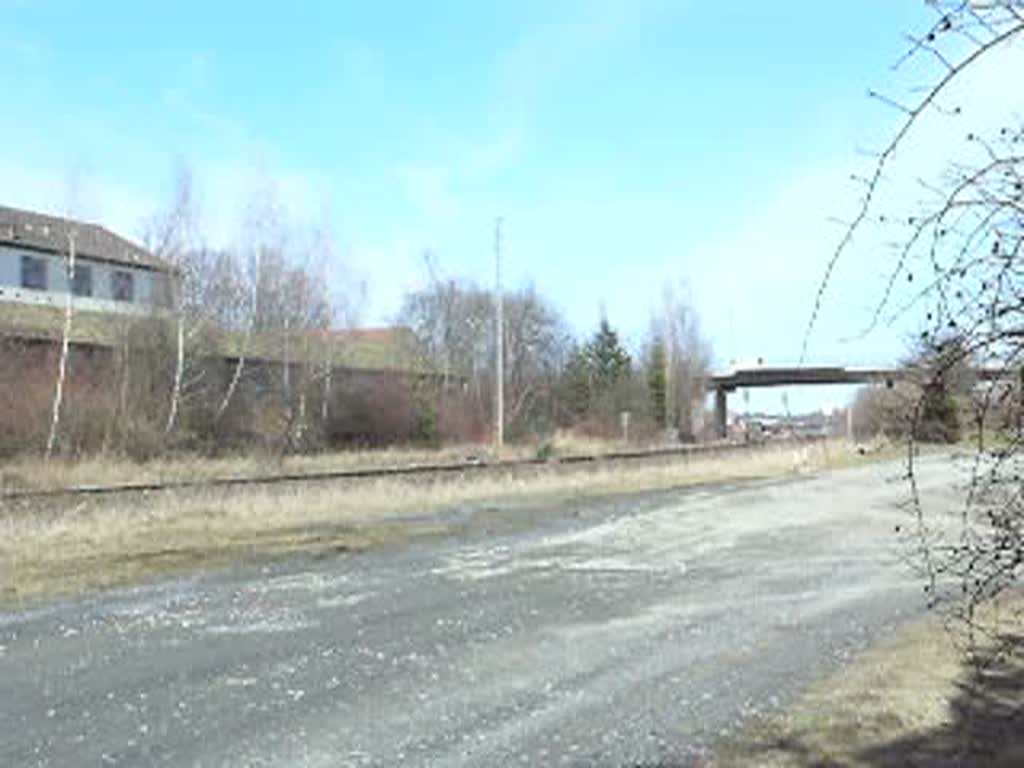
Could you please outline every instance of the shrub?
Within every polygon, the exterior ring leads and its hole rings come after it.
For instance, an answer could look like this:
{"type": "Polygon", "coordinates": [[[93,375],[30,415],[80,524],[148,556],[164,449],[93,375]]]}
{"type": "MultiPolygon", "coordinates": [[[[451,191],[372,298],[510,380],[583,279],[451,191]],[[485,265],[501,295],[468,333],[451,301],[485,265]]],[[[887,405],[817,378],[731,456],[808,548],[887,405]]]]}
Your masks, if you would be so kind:
{"type": "Polygon", "coordinates": [[[476,399],[461,393],[449,393],[440,397],[436,411],[436,427],[439,441],[450,443],[473,443],[486,441],[490,437],[492,425],[489,415],[476,399]]]}
{"type": "Polygon", "coordinates": [[[43,346],[31,346],[6,340],[0,348],[3,364],[0,368],[0,456],[7,457],[26,452],[41,450],[46,437],[56,366],[56,358],[51,349],[43,346]]]}
{"type": "Polygon", "coordinates": [[[330,445],[380,446],[390,443],[422,441],[426,436],[423,431],[430,429],[430,418],[422,413],[422,407],[408,383],[393,376],[379,375],[359,375],[339,383],[332,394],[328,420],[325,429],[325,437],[330,445]]]}
{"type": "Polygon", "coordinates": [[[961,432],[958,401],[939,379],[925,386],[922,394],[918,418],[914,428],[914,439],[924,442],[952,444],[960,440],[961,432]]]}
{"type": "Polygon", "coordinates": [[[536,451],[535,458],[540,461],[549,461],[555,457],[556,453],[554,442],[550,440],[546,440],[540,444],[536,451]]]}
{"type": "Polygon", "coordinates": [[[900,383],[893,387],[864,387],[857,392],[853,405],[853,427],[855,436],[862,441],[880,436],[896,440],[905,438],[910,435],[911,422],[916,402],[919,396],[917,388],[905,383],[900,383]]]}

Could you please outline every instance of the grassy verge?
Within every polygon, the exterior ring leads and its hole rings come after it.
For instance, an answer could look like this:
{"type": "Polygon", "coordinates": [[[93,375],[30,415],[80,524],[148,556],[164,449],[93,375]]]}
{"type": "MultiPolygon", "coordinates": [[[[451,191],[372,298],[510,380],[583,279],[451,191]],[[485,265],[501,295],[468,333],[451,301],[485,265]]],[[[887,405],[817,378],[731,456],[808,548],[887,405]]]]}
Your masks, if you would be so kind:
{"type": "Polygon", "coordinates": [[[838,673],[815,684],[783,713],[754,722],[716,750],[712,765],[776,768],[910,766],[994,766],[1001,768],[1024,765],[1024,598],[1019,593],[987,606],[981,617],[989,632],[1012,650],[982,673],[970,666],[960,648],[962,636],[933,616],[901,631],[896,637],[867,651],[838,673]]]}
{"type": "MultiPolygon", "coordinates": [[[[313,472],[371,467],[387,467],[423,463],[441,463],[461,461],[470,456],[481,456],[480,446],[455,446],[442,449],[420,449],[408,447],[371,450],[336,451],[327,453],[278,457],[257,452],[211,458],[189,454],[181,454],[139,463],[114,455],[102,455],[71,461],[59,460],[47,463],[36,457],[24,457],[5,462],[0,471],[0,490],[8,491],[57,489],[87,484],[106,485],[134,482],[164,482],[267,475],[271,474],[313,472]]],[[[530,454],[528,448],[509,448],[507,458],[520,458],[530,454]]]]}
{"type": "Polygon", "coordinates": [[[522,513],[527,504],[556,515],[566,500],[623,494],[722,481],[777,477],[864,462],[896,454],[882,450],[866,456],[840,442],[801,446],[770,446],[739,454],[646,462],[624,466],[612,464],[552,471],[541,468],[508,476],[458,476],[424,482],[383,479],[353,483],[299,484],[280,487],[199,490],[70,501],[63,507],[19,507],[0,514],[0,604],[15,605],[51,596],[140,581],[190,570],[228,565],[255,556],[271,556],[297,552],[324,553],[402,545],[414,540],[458,533],[466,524],[428,513],[468,505],[505,505],[509,516],[524,525],[536,515],[522,513]]]}
{"type": "MultiPolygon", "coordinates": [[[[176,454],[141,463],[115,455],[99,455],[73,460],[56,460],[48,463],[35,456],[25,456],[6,461],[0,467],[0,491],[46,490],[85,485],[108,485],[135,482],[160,482],[203,480],[232,477],[252,477],[283,473],[312,473],[325,471],[425,464],[458,463],[470,457],[484,459],[524,459],[536,457],[541,447],[537,445],[509,445],[497,452],[490,446],[468,444],[435,448],[398,447],[377,449],[337,451],[304,455],[277,456],[256,452],[211,458],[193,454],[176,454]]],[[[640,450],[645,446],[559,433],[544,447],[553,456],[576,454],[601,455],[630,448],[640,450]]]]}

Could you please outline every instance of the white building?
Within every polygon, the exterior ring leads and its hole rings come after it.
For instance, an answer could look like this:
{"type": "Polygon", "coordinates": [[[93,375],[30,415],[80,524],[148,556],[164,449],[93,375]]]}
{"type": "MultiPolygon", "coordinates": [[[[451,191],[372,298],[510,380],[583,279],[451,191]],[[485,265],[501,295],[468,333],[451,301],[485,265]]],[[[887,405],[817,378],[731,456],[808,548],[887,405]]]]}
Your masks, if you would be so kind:
{"type": "Polygon", "coordinates": [[[72,220],[4,206],[0,206],[0,316],[16,308],[11,305],[64,306],[69,289],[73,292],[76,311],[131,313],[149,312],[168,305],[172,271],[168,264],[138,245],[96,224],[72,220]],[[73,245],[75,252],[75,271],[70,286],[68,276],[68,254],[73,245]]]}

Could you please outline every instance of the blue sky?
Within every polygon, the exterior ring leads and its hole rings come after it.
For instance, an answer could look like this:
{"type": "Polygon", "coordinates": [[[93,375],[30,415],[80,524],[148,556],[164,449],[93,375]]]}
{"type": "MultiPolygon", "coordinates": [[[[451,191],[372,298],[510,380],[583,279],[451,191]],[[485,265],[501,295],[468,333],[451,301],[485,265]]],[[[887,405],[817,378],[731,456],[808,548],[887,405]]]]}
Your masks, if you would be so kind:
{"type": "MultiPolygon", "coordinates": [[[[858,195],[848,176],[867,165],[862,149],[875,147],[899,119],[894,111],[866,98],[867,87],[904,88],[927,71],[892,72],[890,66],[904,49],[903,35],[930,22],[931,12],[919,0],[797,1],[768,4],[641,0],[629,2],[555,2],[95,3],[0,0],[0,89],[7,103],[0,129],[0,195],[5,203],[88,215],[132,235],[169,193],[176,161],[185,160],[196,178],[207,236],[218,245],[237,239],[243,210],[255,190],[272,187],[295,221],[331,226],[343,263],[334,270],[340,285],[367,281],[364,322],[388,321],[405,290],[423,284],[422,250],[432,249],[446,273],[488,281],[493,216],[504,215],[509,283],[532,282],[557,303],[581,333],[596,323],[601,305],[634,343],[639,340],[664,280],[685,283],[719,363],[758,357],[777,363],[796,361],[817,281],[838,232],[828,218],[849,215],[858,195]]],[[[886,263],[879,241],[862,243],[839,272],[810,350],[815,362],[888,363],[902,355],[907,325],[881,330],[858,342],[844,341],[862,326],[886,263]]],[[[913,161],[924,164],[948,151],[948,139],[926,131],[913,161]]],[[[849,393],[804,391],[790,396],[792,406],[825,404],[849,393]]],[[[983,73],[970,89],[972,98],[994,94],[1000,77],[983,73]]],[[[761,393],[753,404],[776,408],[780,393],[761,393]]]]}

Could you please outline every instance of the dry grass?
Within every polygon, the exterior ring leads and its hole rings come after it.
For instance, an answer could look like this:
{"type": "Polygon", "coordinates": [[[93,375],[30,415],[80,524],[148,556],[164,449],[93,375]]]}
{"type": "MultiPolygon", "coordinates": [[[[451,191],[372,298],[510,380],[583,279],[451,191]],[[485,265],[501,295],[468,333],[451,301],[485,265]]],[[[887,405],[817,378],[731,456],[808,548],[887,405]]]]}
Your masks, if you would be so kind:
{"type": "MultiPolygon", "coordinates": [[[[455,463],[476,459],[491,461],[529,459],[537,457],[542,446],[530,444],[507,445],[497,452],[491,445],[465,444],[438,448],[395,447],[379,449],[334,451],[317,454],[281,456],[255,452],[212,458],[194,454],[179,454],[139,463],[117,455],[90,456],[75,460],[57,460],[47,463],[37,456],[25,456],[5,461],[0,468],[0,493],[23,490],[46,490],[91,485],[110,485],[145,482],[164,482],[239,477],[254,477],[287,473],[313,473],[362,468],[455,463]]],[[[642,450],[650,446],[585,436],[561,429],[545,444],[553,456],[600,455],[626,450],[642,450]]]]}
{"type": "Polygon", "coordinates": [[[580,434],[569,430],[558,430],[547,443],[555,455],[559,456],[582,455],[600,455],[614,451],[631,450],[641,450],[649,446],[623,443],[622,441],[612,440],[580,434]]]}
{"type": "Polygon", "coordinates": [[[137,581],[184,570],[229,564],[254,555],[275,555],[293,552],[331,552],[401,544],[414,539],[458,532],[457,524],[444,523],[425,513],[485,501],[514,506],[526,503],[557,509],[565,499],[625,494],[708,482],[775,477],[866,460],[841,442],[801,446],[766,447],[732,455],[556,470],[536,468],[507,475],[459,476],[425,482],[396,479],[235,489],[213,489],[100,498],[64,508],[8,510],[0,519],[0,602],[11,604],[36,598],[137,581]]]}
{"type": "MultiPolygon", "coordinates": [[[[539,445],[511,445],[497,452],[490,446],[467,444],[438,449],[403,447],[369,450],[334,451],[328,453],[279,457],[256,453],[243,454],[214,458],[185,454],[139,463],[114,455],[102,455],[73,460],[58,460],[48,463],[35,456],[12,459],[0,465],[0,492],[7,491],[62,488],[86,485],[109,485],[137,482],[160,482],[237,477],[252,477],[281,473],[308,473],[361,468],[462,462],[470,458],[490,460],[535,458],[539,445]]],[[[556,456],[586,454],[601,455],[627,448],[621,442],[582,437],[560,432],[549,442],[556,456]]],[[[644,446],[627,446],[637,450],[644,446]]]]}
{"type": "Polygon", "coordinates": [[[1016,650],[982,675],[976,674],[960,648],[962,637],[933,616],[905,629],[894,638],[864,652],[846,668],[812,686],[800,699],[781,714],[755,722],[717,750],[712,765],[780,768],[902,766],[995,766],[1003,768],[1024,765],[1024,614],[1024,598],[1018,593],[988,605],[980,616],[990,632],[1014,643],[1016,650]]]}
{"type": "Polygon", "coordinates": [[[256,476],[280,473],[314,472],[379,466],[383,467],[409,464],[453,462],[480,455],[480,448],[465,446],[439,450],[403,448],[357,451],[343,451],[319,454],[279,457],[259,453],[241,454],[212,458],[189,454],[167,457],[140,464],[115,455],[102,455],[71,461],[58,460],[48,464],[36,457],[24,457],[5,462],[0,472],[0,490],[50,489],[84,485],[110,485],[134,482],[158,482],[256,476]]]}

